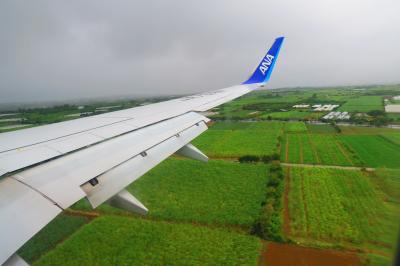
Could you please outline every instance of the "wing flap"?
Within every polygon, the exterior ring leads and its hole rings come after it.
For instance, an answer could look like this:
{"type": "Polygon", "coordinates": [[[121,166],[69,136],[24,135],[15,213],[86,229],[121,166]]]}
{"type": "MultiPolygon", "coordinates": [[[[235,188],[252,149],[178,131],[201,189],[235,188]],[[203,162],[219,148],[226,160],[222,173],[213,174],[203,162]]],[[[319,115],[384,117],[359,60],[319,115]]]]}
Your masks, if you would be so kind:
{"type": "Polygon", "coordinates": [[[42,195],[24,184],[10,177],[0,180],[0,226],[1,230],[0,245],[0,262],[4,262],[29,239],[54,218],[59,214],[62,210],[42,195]]]}
{"type": "Polygon", "coordinates": [[[198,123],[209,121],[206,117],[200,115],[193,112],[164,121],[100,143],[39,165],[13,175],[15,178],[39,191],[51,199],[63,208],[67,208],[86,195],[81,188],[81,185],[92,179],[129,160],[140,154],[141,152],[146,151],[198,123]]]}
{"type": "Polygon", "coordinates": [[[94,208],[98,206],[123,189],[165,159],[187,144],[207,129],[207,127],[203,120],[195,125],[195,124],[177,134],[171,135],[171,137],[156,145],[146,150],[144,155],[138,154],[133,158],[102,174],[97,176],[98,184],[94,186],[88,183],[87,183],[82,186],[86,193],[89,201],[94,208]]]}

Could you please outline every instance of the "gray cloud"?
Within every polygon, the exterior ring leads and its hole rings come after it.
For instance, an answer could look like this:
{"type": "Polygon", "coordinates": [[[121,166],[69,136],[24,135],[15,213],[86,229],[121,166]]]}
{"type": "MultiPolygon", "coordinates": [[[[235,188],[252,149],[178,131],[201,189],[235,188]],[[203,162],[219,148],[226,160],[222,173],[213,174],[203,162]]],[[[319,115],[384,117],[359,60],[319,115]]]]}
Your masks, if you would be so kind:
{"type": "Polygon", "coordinates": [[[400,2],[396,0],[319,0],[239,1],[232,0],[218,1],[105,1],[34,1],[2,0],[0,4],[0,102],[58,100],[87,97],[122,95],[140,95],[177,94],[211,90],[239,83],[246,78],[253,70],[275,37],[282,35],[287,37],[276,69],[270,83],[270,87],[384,83],[400,82],[400,54],[398,50],[400,46],[400,2]]]}

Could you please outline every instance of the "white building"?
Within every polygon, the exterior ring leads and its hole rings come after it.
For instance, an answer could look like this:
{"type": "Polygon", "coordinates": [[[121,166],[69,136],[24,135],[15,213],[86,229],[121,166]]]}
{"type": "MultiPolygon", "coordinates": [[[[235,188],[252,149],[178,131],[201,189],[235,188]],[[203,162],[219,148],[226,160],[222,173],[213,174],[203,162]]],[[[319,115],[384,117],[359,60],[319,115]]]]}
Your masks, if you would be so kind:
{"type": "Polygon", "coordinates": [[[400,104],[390,104],[385,106],[385,111],[388,113],[400,113],[400,104]]]}
{"type": "Polygon", "coordinates": [[[323,119],[330,120],[346,120],[350,119],[350,114],[347,112],[331,112],[329,113],[323,117],[323,119]]]}
{"type": "Polygon", "coordinates": [[[325,105],[314,105],[313,107],[315,108],[314,111],[331,111],[336,108],[340,106],[338,105],[327,104],[325,105]],[[317,107],[314,107],[315,106],[317,107]]]}
{"type": "Polygon", "coordinates": [[[400,95],[399,96],[395,96],[394,95],[393,100],[400,100],[400,95]]]}
{"type": "Polygon", "coordinates": [[[297,104],[299,105],[294,105],[293,108],[308,108],[311,106],[308,104],[297,104]]]}

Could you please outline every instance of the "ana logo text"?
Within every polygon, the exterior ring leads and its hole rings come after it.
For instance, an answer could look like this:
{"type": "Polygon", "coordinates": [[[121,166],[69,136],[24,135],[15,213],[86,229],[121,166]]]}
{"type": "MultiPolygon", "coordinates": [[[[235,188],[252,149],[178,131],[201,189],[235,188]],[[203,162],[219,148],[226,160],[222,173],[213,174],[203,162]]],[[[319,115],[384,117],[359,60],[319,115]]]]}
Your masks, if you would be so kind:
{"type": "Polygon", "coordinates": [[[259,69],[263,74],[264,76],[266,72],[271,64],[273,59],[274,59],[274,56],[267,54],[264,58],[259,67],[259,69]]]}

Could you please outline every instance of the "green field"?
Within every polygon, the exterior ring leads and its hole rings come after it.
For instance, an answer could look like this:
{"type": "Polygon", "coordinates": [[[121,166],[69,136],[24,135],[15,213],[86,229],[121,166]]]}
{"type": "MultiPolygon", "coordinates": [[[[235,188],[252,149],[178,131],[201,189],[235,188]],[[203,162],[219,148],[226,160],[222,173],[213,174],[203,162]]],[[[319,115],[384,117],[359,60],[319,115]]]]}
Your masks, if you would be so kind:
{"type": "Polygon", "coordinates": [[[383,110],[383,101],[381,96],[356,96],[353,98],[349,98],[346,102],[346,103],[341,106],[340,106],[338,110],[342,111],[353,112],[368,112],[374,110],[383,110]]]}
{"type": "Polygon", "coordinates": [[[374,167],[379,167],[400,168],[400,146],[391,142],[390,142],[381,136],[369,135],[341,135],[339,138],[349,149],[354,151],[361,160],[362,165],[374,167]]]}
{"type": "MultiPolygon", "coordinates": [[[[284,128],[287,123],[283,122],[271,121],[267,122],[218,122],[214,124],[210,127],[210,130],[242,130],[259,131],[259,130],[266,131],[279,131],[283,128],[284,128]]],[[[292,124],[298,125],[300,123],[297,122],[293,123],[289,123],[292,124]]]]}
{"type": "Polygon", "coordinates": [[[283,139],[283,143],[281,156],[281,160],[285,162],[296,163],[316,164],[337,165],[351,166],[360,164],[356,156],[350,152],[347,148],[345,148],[339,140],[336,135],[320,134],[286,134],[283,139]]]}
{"type": "Polygon", "coordinates": [[[274,153],[279,153],[280,149],[279,142],[283,132],[299,133],[308,131],[304,122],[282,122],[270,121],[268,122],[221,122],[215,123],[212,127],[193,142],[199,149],[205,152],[208,156],[220,158],[221,157],[234,158],[247,155],[253,155],[257,156],[270,155],[274,153]]]}
{"type": "Polygon", "coordinates": [[[58,243],[62,241],[77,230],[83,225],[88,222],[88,219],[84,217],[69,216],[65,215],[60,215],[52,221],[37,234],[24,245],[18,252],[19,255],[29,263],[31,263],[47,252],[55,247],[58,243]]]}
{"type": "Polygon", "coordinates": [[[263,118],[265,119],[269,118],[274,119],[288,119],[309,120],[315,120],[319,119],[325,115],[326,113],[317,112],[307,111],[289,110],[291,111],[279,112],[273,112],[264,114],[259,118],[263,118]]]}
{"type": "Polygon", "coordinates": [[[351,135],[351,134],[356,135],[361,135],[368,134],[366,135],[378,134],[389,133],[400,134],[400,130],[396,129],[389,128],[375,127],[355,126],[339,126],[340,129],[342,134],[351,135]]]}
{"type": "Polygon", "coordinates": [[[282,133],[283,123],[270,123],[262,122],[260,123],[218,123],[209,130],[204,133],[192,142],[192,143],[209,156],[214,157],[229,157],[233,158],[248,155],[257,155],[255,156],[269,155],[277,152],[279,143],[278,138],[282,133]]]}
{"type": "Polygon", "coordinates": [[[337,133],[336,129],[331,125],[329,124],[307,124],[307,128],[310,133],[314,134],[316,133],[325,134],[329,133],[334,134],[332,133],[337,133]]]}
{"type": "Polygon", "coordinates": [[[388,113],[386,114],[388,118],[392,120],[392,122],[390,123],[394,123],[399,124],[400,122],[400,113],[388,113]]]}
{"type": "MultiPolygon", "coordinates": [[[[170,159],[162,163],[127,188],[149,209],[149,216],[159,219],[174,220],[212,224],[219,224],[240,225],[249,228],[261,212],[261,203],[264,199],[264,187],[267,181],[267,166],[263,164],[243,164],[221,161],[211,161],[204,163],[190,160],[170,159]]],[[[100,206],[100,211],[108,213],[119,212],[107,205],[100,206]]],[[[90,208],[85,201],[81,201],[75,208],[86,209],[90,208]]]]}
{"type": "Polygon", "coordinates": [[[390,250],[394,246],[396,239],[396,231],[398,224],[398,218],[399,204],[394,208],[385,202],[368,177],[362,171],[318,168],[301,168],[291,167],[290,172],[290,191],[289,196],[290,222],[292,236],[300,241],[312,242],[317,243],[318,241],[339,244],[351,243],[365,247],[370,246],[386,247],[390,250]]]}
{"type": "Polygon", "coordinates": [[[391,142],[395,144],[400,145],[400,132],[398,133],[387,133],[381,134],[384,138],[391,142]]]}
{"type": "Polygon", "coordinates": [[[370,180],[377,185],[377,188],[384,194],[382,195],[386,202],[400,203],[400,169],[395,169],[377,168],[376,171],[370,174],[370,180]]]}
{"type": "Polygon", "coordinates": [[[256,265],[261,245],[257,238],[232,232],[184,224],[172,224],[164,222],[157,222],[125,217],[118,217],[107,216],[96,219],[63,243],[40,259],[35,265],[158,265],[256,265]]]}
{"type": "Polygon", "coordinates": [[[287,132],[303,132],[307,131],[307,128],[304,122],[286,122],[285,124],[284,131],[287,132]]]}

